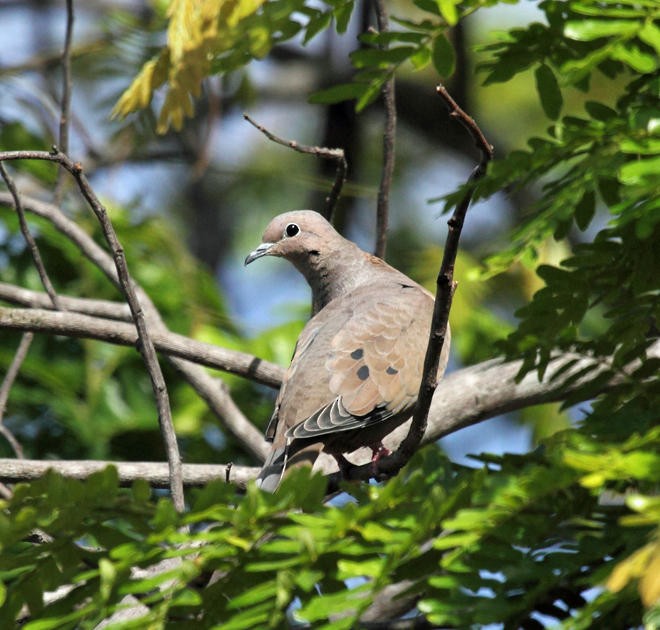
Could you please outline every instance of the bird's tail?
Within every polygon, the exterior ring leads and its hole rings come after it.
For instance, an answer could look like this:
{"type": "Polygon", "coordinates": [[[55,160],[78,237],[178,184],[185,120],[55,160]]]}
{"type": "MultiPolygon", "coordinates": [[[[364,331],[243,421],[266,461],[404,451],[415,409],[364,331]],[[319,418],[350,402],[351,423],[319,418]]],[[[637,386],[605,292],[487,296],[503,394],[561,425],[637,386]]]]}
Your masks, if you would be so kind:
{"type": "Polygon", "coordinates": [[[277,447],[273,446],[266,460],[263,465],[256,481],[257,486],[266,491],[270,492],[274,492],[277,488],[283,475],[286,465],[288,457],[288,449],[289,445],[287,441],[283,446],[277,447]]]}
{"type": "Polygon", "coordinates": [[[277,447],[273,447],[266,460],[260,472],[256,482],[258,487],[269,492],[275,492],[279,485],[287,469],[304,465],[312,467],[321,452],[323,445],[319,443],[312,444],[296,449],[295,441],[288,440],[285,445],[277,447]]]}

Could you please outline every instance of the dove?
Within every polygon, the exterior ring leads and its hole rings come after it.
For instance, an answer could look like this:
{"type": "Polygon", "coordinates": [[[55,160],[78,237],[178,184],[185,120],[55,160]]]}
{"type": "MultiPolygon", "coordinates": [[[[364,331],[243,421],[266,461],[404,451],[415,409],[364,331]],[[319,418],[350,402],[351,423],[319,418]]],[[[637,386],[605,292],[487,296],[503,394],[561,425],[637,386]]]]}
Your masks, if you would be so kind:
{"type": "MultiPolygon", "coordinates": [[[[421,380],[434,303],[431,293],[402,273],[343,237],[319,213],[309,210],[295,210],[276,216],[266,228],[260,245],[245,258],[245,266],[264,256],[281,257],[291,262],[307,281],[312,291],[313,315],[299,335],[289,367],[285,374],[266,433],[271,448],[257,480],[260,488],[272,492],[276,490],[286,469],[305,464],[312,465],[322,450],[334,456],[341,470],[348,464],[344,455],[364,446],[371,447],[373,463],[390,452],[382,445],[383,438],[412,416],[421,380]]],[[[448,329],[441,357],[438,378],[444,373],[448,358],[450,335],[448,329]]]]}

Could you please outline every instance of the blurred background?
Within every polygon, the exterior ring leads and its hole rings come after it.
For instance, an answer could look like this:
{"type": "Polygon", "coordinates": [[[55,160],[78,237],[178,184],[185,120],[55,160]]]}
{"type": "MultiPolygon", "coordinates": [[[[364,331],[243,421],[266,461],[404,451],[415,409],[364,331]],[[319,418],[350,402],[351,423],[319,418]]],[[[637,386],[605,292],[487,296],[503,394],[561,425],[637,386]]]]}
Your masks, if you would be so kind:
{"type": "MultiPolygon", "coordinates": [[[[310,105],[307,100],[313,91],[347,80],[353,72],[347,54],[356,47],[356,36],[375,21],[366,4],[358,2],[345,35],[325,31],[305,46],[298,42],[277,46],[268,57],[231,74],[206,80],[194,114],[181,131],[155,135],[155,114],[151,110],[120,120],[110,118],[111,109],[143,65],[164,42],[164,20],[149,2],[92,0],[76,3],[72,53],[73,92],[69,155],[83,164],[93,186],[107,206],[124,245],[132,272],[152,297],[172,330],[223,346],[240,349],[286,365],[309,310],[309,292],[301,276],[283,261],[267,259],[246,269],[242,260],[258,243],[269,218],[288,209],[321,209],[334,177],[334,165],[272,143],[242,118],[244,111],[275,134],[305,144],[344,148],[350,168],[336,219],[337,227],[366,250],[373,250],[376,200],[381,167],[383,111],[379,101],[356,116],[352,101],[330,106],[310,105]]],[[[32,458],[163,459],[150,383],[136,351],[91,341],[37,336],[8,404],[5,421],[32,458]]],[[[433,290],[447,228],[438,198],[456,189],[467,177],[479,157],[463,129],[449,119],[434,90],[439,78],[431,66],[418,72],[405,68],[396,76],[397,158],[391,198],[387,260],[433,290]]],[[[0,50],[0,150],[46,148],[57,142],[62,84],[61,56],[66,25],[64,1],[5,2],[0,3],[0,33],[5,44],[0,50]]],[[[539,286],[537,277],[521,266],[493,278],[483,273],[481,261],[504,243],[538,191],[504,192],[469,209],[456,273],[459,285],[452,312],[453,341],[451,371],[498,355],[495,343],[511,329],[515,312],[539,286]]],[[[498,39],[500,30],[542,19],[534,1],[482,9],[450,32],[457,52],[457,71],[447,84],[458,103],[476,118],[500,157],[543,130],[544,119],[530,72],[504,84],[484,87],[476,68],[482,56],[474,50],[498,39]]],[[[441,441],[454,461],[469,462],[468,453],[528,451],[538,438],[566,425],[570,419],[554,404],[491,420],[441,441]]],[[[174,418],[185,462],[251,462],[174,370],[165,365],[174,418]]],[[[44,221],[30,219],[56,290],[64,294],[119,299],[117,292],[82,256],[44,221]]],[[[10,209],[0,207],[0,281],[42,290],[10,209]]],[[[221,375],[247,417],[263,427],[271,413],[275,392],[235,377],[221,375]]],[[[48,164],[11,163],[9,167],[22,193],[52,202],[57,171],[48,164]]],[[[69,179],[62,194],[62,208],[98,238],[98,228],[69,179]]],[[[20,335],[0,330],[0,372],[10,364],[20,335]]],[[[407,2],[391,2],[390,12],[397,17],[414,18],[416,9],[407,2]]],[[[542,255],[551,263],[564,258],[563,245],[550,242],[542,255]]],[[[576,108],[586,96],[576,94],[565,110],[576,108]]],[[[0,442],[0,455],[9,456],[9,446],[0,442]]]]}

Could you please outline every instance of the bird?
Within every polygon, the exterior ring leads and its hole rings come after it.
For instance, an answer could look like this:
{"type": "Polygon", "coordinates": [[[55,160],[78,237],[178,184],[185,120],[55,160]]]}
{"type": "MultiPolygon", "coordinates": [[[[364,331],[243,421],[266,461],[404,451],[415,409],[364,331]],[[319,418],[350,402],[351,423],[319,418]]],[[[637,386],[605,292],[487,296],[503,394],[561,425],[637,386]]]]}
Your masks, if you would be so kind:
{"type": "MultiPolygon", "coordinates": [[[[286,469],[302,465],[312,465],[322,450],[334,456],[342,472],[348,463],[344,455],[364,446],[371,447],[373,464],[389,452],[382,444],[382,439],[412,415],[420,386],[434,303],[432,294],[404,274],[339,234],[320,213],[310,210],[293,210],[274,217],[265,229],[261,244],[245,258],[245,266],[264,256],[281,257],[291,262],[311,287],[313,314],[298,337],[290,364],[284,376],[265,435],[271,447],[257,480],[257,485],[270,493],[276,490],[286,469]]],[[[449,353],[450,333],[448,327],[441,357],[438,378],[444,373],[449,353]]]]}

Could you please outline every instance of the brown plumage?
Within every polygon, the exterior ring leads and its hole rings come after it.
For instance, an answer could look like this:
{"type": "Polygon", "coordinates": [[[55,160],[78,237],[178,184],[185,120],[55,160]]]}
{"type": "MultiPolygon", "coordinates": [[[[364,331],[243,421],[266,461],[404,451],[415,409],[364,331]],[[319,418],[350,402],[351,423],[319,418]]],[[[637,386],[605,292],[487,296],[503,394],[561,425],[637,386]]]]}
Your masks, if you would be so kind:
{"type": "MultiPolygon", "coordinates": [[[[322,449],[333,455],[342,463],[343,455],[363,446],[371,447],[376,459],[382,451],[382,439],[410,416],[417,398],[433,308],[433,295],[405,275],[345,239],[318,213],[304,210],[289,212],[275,217],[265,230],[262,244],[245,258],[245,265],[264,255],[279,256],[291,261],[305,277],[311,287],[315,316],[311,318],[299,336],[291,363],[283,381],[266,435],[273,445],[259,476],[260,487],[274,492],[286,468],[304,462],[312,464],[322,449]]],[[[441,357],[439,376],[444,372],[448,357],[449,333],[441,357]]]]}

